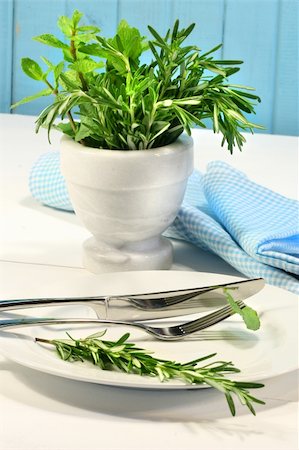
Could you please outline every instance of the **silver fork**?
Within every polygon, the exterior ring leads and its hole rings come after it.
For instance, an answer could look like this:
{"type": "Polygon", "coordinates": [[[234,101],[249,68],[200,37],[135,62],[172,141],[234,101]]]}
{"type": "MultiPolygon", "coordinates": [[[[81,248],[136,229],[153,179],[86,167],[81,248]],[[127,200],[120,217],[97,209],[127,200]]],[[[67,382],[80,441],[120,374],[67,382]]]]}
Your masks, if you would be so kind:
{"type": "MultiPolygon", "coordinates": [[[[61,324],[86,324],[117,325],[128,326],[138,328],[162,340],[179,340],[193,333],[200,331],[218,323],[235,314],[230,305],[226,306],[200,318],[172,326],[155,327],[139,322],[134,322],[93,318],[89,319],[73,318],[29,318],[0,320],[0,329],[12,328],[26,326],[61,324]]],[[[242,310],[246,305],[241,300],[235,301],[242,310]]]]}

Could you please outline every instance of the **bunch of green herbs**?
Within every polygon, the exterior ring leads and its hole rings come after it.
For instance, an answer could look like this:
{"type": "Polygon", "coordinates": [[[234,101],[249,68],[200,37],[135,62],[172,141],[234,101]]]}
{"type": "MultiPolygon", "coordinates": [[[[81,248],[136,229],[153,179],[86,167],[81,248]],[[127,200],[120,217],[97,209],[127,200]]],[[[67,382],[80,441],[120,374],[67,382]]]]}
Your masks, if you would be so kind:
{"type": "Polygon", "coordinates": [[[89,361],[103,370],[116,370],[121,372],[153,377],[158,377],[161,382],[167,381],[171,379],[177,379],[191,385],[205,384],[210,386],[224,394],[232,415],[236,413],[233,395],[255,415],[253,403],[264,404],[264,402],[251,395],[249,390],[263,387],[262,383],[235,381],[226,378],[226,374],[233,374],[241,372],[231,362],[219,361],[214,361],[208,364],[198,366],[202,362],[215,356],[217,354],[212,354],[184,363],[180,363],[175,361],[156,358],[144,349],[138,347],[133,343],[128,342],[129,333],[124,334],[118,341],[102,340],[105,330],[82,339],[72,338],[67,332],[69,339],[64,340],[36,338],[37,342],[53,345],[61,359],[69,362],[80,361],[89,361]]]}
{"type": "Polygon", "coordinates": [[[197,46],[183,44],[195,26],[180,28],[178,19],[163,37],[149,25],[152,40],[145,39],[136,28],[130,26],[123,19],[119,24],[116,35],[112,38],[102,37],[98,27],[91,25],[81,25],[82,14],[76,10],[71,17],[61,16],[58,21],[58,26],[66,38],[62,41],[52,34],[44,34],[34,38],[37,42],[61,49],[64,59],[56,65],[42,56],[46,71],[35,61],[29,58],[22,58],[22,70],[30,77],[46,85],[45,89],[16,103],[14,107],[43,96],[54,95],[54,101],[42,111],[37,120],[37,132],[42,125],[49,130],[55,127],[82,144],[96,148],[132,150],[147,149],[173,143],[184,130],[190,135],[192,126],[206,127],[206,119],[212,120],[214,132],[223,134],[222,145],[226,144],[231,154],[235,145],[241,150],[245,139],[241,132],[245,130],[253,132],[253,128],[263,128],[248,121],[244,113],[254,113],[254,107],[259,98],[251,92],[249,87],[230,84],[227,79],[237,72],[242,61],[236,60],[217,60],[211,55],[221,47],[220,45],[203,54],[197,46]],[[148,63],[141,63],[144,52],[152,53],[148,63]],[[56,122],[59,117],[69,121],[56,122]]]}

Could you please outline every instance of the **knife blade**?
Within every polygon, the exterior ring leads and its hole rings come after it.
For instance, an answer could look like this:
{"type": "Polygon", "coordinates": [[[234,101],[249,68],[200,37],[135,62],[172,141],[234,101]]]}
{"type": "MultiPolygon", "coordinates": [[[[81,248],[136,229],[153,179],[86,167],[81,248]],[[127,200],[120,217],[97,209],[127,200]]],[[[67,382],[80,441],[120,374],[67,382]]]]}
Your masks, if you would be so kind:
{"type": "Polygon", "coordinates": [[[34,308],[42,306],[56,306],[80,304],[90,306],[96,313],[98,317],[102,319],[125,320],[148,320],[175,317],[202,312],[224,306],[226,302],[226,297],[223,289],[228,289],[235,300],[244,300],[254,295],[264,287],[265,283],[262,278],[256,278],[209,286],[171,291],[153,292],[142,294],[138,294],[114,296],[79,297],[59,298],[46,298],[24,299],[0,300],[0,312],[5,311],[21,309],[34,308]]]}

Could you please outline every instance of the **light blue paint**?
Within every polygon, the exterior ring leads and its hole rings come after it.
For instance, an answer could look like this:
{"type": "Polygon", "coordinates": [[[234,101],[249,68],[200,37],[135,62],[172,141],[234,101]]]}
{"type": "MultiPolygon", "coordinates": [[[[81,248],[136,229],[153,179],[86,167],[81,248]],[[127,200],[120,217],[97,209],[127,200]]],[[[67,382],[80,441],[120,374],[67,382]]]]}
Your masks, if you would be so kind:
{"type": "MultiPolygon", "coordinates": [[[[60,59],[60,51],[32,41],[33,36],[47,32],[57,34],[56,22],[59,15],[69,14],[76,8],[86,13],[86,23],[98,23],[104,35],[112,35],[120,19],[125,18],[130,24],[139,28],[143,34],[148,35],[147,24],[151,24],[163,35],[178,17],[184,27],[195,21],[196,27],[188,41],[197,44],[204,52],[221,42],[225,45],[218,55],[226,58],[243,59],[245,63],[238,74],[233,77],[235,82],[254,86],[263,103],[257,107],[255,122],[265,125],[267,133],[298,134],[298,62],[298,0],[1,0],[0,5],[0,18],[1,60],[3,68],[0,72],[1,91],[0,98],[0,112],[9,112],[9,104],[44,88],[44,86],[25,76],[20,67],[20,59],[26,55],[39,61],[42,54],[57,63],[60,59]]],[[[15,112],[26,114],[37,114],[49,103],[49,98],[43,98],[18,108],[15,112]]]]}
{"type": "MultiPolygon", "coordinates": [[[[140,0],[118,0],[118,22],[124,18],[131,26],[138,28],[141,34],[149,38],[153,38],[148,29],[148,25],[150,25],[158,31],[161,36],[165,36],[169,27],[171,26],[171,1],[151,0],[140,2],[140,0]]],[[[141,55],[141,63],[148,63],[153,59],[150,50],[141,55]]]]}
{"type": "MultiPolygon", "coordinates": [[[[174,0],[172,10],[172,20],[179,19],[182,26],[186,27],[192,23],[195,23],[196,25],[191,35],[187,38],[186,43],[195,44],[201,49],[203,53],[223,42],[224,9],[225,4],[225,0],[200,0],[189,0],[188,2],[179,0],[174,0]]],[[[221,58],[222,54],[222,50],[220,49],[213,55],[218,58],[221,58]]]]}
{"type": "Polygon", "coordinates": [[[122,19],[126,19],[130,25],[137,27],[143,35],[150,36],[147,26],[149,24],[163,35],[165,35],[170,25],[171,17],[171,9],[172,1],[168,0],[146,0],[142,1],[138,0],[118,0],[118,21],[122,19]]]}
{"type": "Polygon", "coordinates": [[[11,84],[12,62],[13,57],[12,54],[13,32],[13,3],[9,0],[2,0],[0,3],[0,57],[1,64],[0,77],[0,85],[1,89],[0,100],[0,111],[9,112],[11,101],[11,91],[12,87],[11,84]]]}
{"type": "Polygon", "coordinates": [[[233,82],[238,84],[255,87],[257,93],[262,99],[262,103],[256,106],[256,117],[250,117],[250,120],[265,127],[267,133],[272,133],[272,117],[271,113],[274,101],[274,94],[273,90],[274,76],[276,68],[276,47],[277,43],[276,32],[278,13],[278,0],[265,1],[255,0],[228,0],[226,5],[223,55],[225,59],[240,59],[244,61],[239,72],[232,77],[233,82]]]}
{"type": "Polygon", "coordinates": [[[299,60],[298,49],[299,35],[298,26],[299,6],[298,1],[283,0],[280,4],[278,30],[277,29],[278,39],[276,74],[274,87],[273,122],[273,132],[276,134],[299,134],[299,95],[298,86],[299,72],[298,68],[299,60]]]}
{"type": "Polygon", "coordinates": [[[67,15],[71,16],[74,10],[77,9],[85,14],[82,19],[82,23],[95,25],[99,27],[103,35],[108,36],[114,36],[117,24],[117,20],[118,0],[66,0],[66,5],[67,15]]]}
{"type": "MultiPolygon", "coordinates": [[[[13,51],[14,56],[13,61],[13,73],[12,102],[14,103],[24,97],[40,91],[47,87],[43,82],[38,82],[26,76],[23,72],[20,65],[21,58],[26,57],[30,57],[40,64],[43,69],[46,70],[46,65],[41,61],[41,56],[47,57],[52,63],[57,63],[62,59],[60,49],[52,48],[32,40],[32,37],[46,33],[53,33],[62,39],[62,35],[57,28],[56,24],[59,16],[65,14],[65,1],[14,0],[14,22],[15,32],[14,36],[13,51]]],[[[38,113],[48,105],[50,101],[50,97],[43,97],[35,101],[21,106],[13,111],[17,113],[33,115],[38,113]]]]}
{"type": "MultiPolygon", "coordinates": [[[[186,44],[196,44],[203,54],[205,53],[223,42],[224,12],[225,4],[225,0],[202,0],[199,2],[196,0],[189,0],[188,2],[179,0],[172,1],[172,22],[179,18],[181,26],[186,27],[195,22],[195,27],[191,35],[185,40],[186,44]]],[[[222,48],[213,53],[214,57],[220,59],[222,56],[222,48]]],[[[205,124],[207,128],[212,128],[212,120],[203,120],[202,122],[205,124]]],[[[209,75],[216,76],[212,73],[209,73],[209,75]]]]}

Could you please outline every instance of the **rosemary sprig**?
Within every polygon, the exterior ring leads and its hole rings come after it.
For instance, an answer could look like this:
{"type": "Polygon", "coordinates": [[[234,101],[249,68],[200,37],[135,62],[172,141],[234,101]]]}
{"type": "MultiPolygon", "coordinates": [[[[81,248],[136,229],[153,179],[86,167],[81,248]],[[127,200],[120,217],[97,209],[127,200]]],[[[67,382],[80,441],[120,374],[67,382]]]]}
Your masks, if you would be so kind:
{"type": "Polygon", "coordinates": [[[252,414],[256,414],[252,403],[265,404],[262,400],[257,399],[249,393],[249,389],[262,388],[263,384],[251,382],[235,381],[229,379],[224,376],[230,373],[240,373],[239,369],[234,366],[232,362],[220,361],[214,361],[208,364],[199,366],[198,364],[215,356],[216,353],[207,355],[185,363],[156,358],[144,349],[138,347],[133,343],[127,342],[130,334],[126,333],[118,341],[110,341],[101,339],[106,331],[101,331],[85,338],[75,339],[68,334],[69,340],[63,340],[36,338],[37,342],[45,343],[55,346],[57,353],[62,360],[71,362],[78,361],[89,361],[96,365],[103,370],[118,370],[122,372],[155,377],[159,378],[161,382],[171,379],[179,379],[188,384],[206,384],[220,391],[225,395],[231,413],[234,417],[236,412],[233,396],[237,397],[242,404],[248,407],[252,414]]]}

